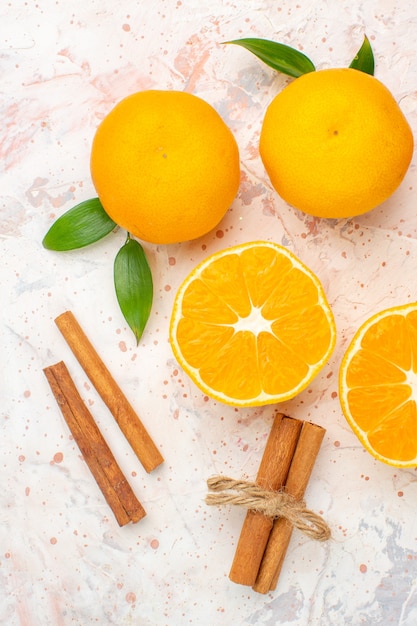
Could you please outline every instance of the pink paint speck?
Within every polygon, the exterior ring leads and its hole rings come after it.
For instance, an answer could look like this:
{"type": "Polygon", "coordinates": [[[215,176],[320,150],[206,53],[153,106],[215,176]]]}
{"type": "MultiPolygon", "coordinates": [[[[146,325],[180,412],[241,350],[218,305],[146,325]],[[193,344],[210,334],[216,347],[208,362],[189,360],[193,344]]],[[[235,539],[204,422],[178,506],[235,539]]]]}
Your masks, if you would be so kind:
{"type": "Polygon", "coordinates": [[[155,550],[158,549],[159,545],[159,541],[157,539],[153,539],[150,543],[151,548],[155,550]]]}
{"type": "Polygon", "coordinates": [[[364,574],[365,573],[367,572],[367,566],[365,564],[361,564],[359,568],[360,572],[364,574]]]}
{"type": "Polygon", "coordinates": [[[132,592],[128,592],[125,597],[127,602],[130,604],[133,604],[136,600],[136,594],[132,592]]]}
{"type": "Polygon", "coordinates": [[[51,537],[50,539],[50,543],[53,545],[57,544],[57,539],[55,537],[51,537]]]}
{"type": "Polygon", "coordinates": [[[124,341],[120,341],[122,342],[119,342],[119,348],[122,352],[126,352],[127,351],[127,347],[125,342],[124,341]]]}

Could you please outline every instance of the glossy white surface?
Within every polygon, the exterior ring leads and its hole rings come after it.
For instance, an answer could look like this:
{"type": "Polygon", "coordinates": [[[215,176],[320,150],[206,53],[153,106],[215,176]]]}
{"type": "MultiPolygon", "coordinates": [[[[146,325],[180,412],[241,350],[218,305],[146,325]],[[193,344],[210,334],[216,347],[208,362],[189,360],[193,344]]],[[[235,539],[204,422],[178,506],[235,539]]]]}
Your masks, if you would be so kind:
{"type": "Polygon", "coordinates": [[[413,1],[377,0],[324,3],[317,0],[281,1],[188,0],[143,2],[6,0],[0,7],[1,81],[0,123],[2,328],[1,359],[0,623],[10,626],[125,625],[153,626],[195,624],[200,626],[393,624],[411,626],[417,623],[416,470],[397,470],[377,462],[365,452],[343,419],[337,395],[337,374],[343,352],[360,323],[379,309],[416,300],[417,208],[415,159],[400,189],[384,205],[359,218],[337,221],[315,220],[286,205],[271,188],[256,149],[264,108],[289,79],[274,73],[242,48],[222,45],[224,41],[245,36],[264,37],[299,47],[320,67],[348,66],[367,33],[375,52],[377,77],[391,89],[415,132],[417,128],[417,11],[413,1]],[[177,366],[168,341],[168,323],[176,288],[196,263],[218,249],[253,239],[268,239],[286,246],[315,271],[322,282],[336,318],[339,342],[329,363],[306,391],[280,408],[291,415],[321,424],[328,430],[306,495],[309,506],[324,515],[334,534],[327,544],[317,544],[294,532],[277,590],[264,597],[227,579],[245,512],[238,509],[206,507],[206,478],[217,473],[254,479],[276,407],[236,410],[204,398],[177,366]],[[155,280],[155,301],[149,325],[138,348],[119,310],[113,289],[112,264],[126,234],[121,231],[84,250],[56,254],[42,249],[42,237],[57,216],[95,193],[89,175],[89,151],[96,125],[120,98],[143,88],[185,89],[207,100],[218,110],[235,134],[241,153],[242,180],[239,195],[216,231],[197,241],[167,246],[145,246],[155,280]],[[63,359],[148,515],[138,524],[119,528],[84,463],[52,396],[42,368],[63,359]],[[151,475],[145,473],[56,328],[53,319],[67,309],[72,310],[143,420],[167,461],[151,475]]]}

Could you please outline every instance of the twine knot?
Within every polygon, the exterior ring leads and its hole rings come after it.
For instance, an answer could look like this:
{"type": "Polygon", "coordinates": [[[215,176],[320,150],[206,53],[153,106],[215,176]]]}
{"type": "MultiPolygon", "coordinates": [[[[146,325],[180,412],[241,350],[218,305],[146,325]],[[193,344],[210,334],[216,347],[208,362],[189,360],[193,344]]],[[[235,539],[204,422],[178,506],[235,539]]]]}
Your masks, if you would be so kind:
{"type": "Polygon", "coordinates": [[[205,502],[209,505],[225,505],[230,504],[244,507],[250,510],[256,511],[274,519],[284,518],[293,526],[311,538],[320,541],[327,541],[331,535],[330,528],[322,517],[307,508],[304,500],[298,500],[284,491],[270,491],[261,487],[255,483],[221,476],[215,476],[207,480],[209,491],[216,492],[207,494],[205,502]]]}

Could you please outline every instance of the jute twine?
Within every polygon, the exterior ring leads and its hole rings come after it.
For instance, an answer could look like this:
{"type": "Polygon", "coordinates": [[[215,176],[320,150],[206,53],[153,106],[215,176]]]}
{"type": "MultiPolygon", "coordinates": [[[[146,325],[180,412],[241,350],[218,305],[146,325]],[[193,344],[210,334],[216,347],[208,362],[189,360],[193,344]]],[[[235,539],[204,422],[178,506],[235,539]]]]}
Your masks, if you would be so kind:
{"type": "Polygon", "coordinates": [[[205,502],[209,505],[234,505],[241,506],[254,511],[260,512],[267,516],[275,519],[284,518],[293,526],[310,538],[320,541],[327,541],[331,535],[330,527],[321,516],[308,509],[304,501],[296,499],[284,491],[269,491],[252,482],[233,479],[225,476],[213,476],[206,481],[210,491],[215,492],[207,494],[205,502]]]}

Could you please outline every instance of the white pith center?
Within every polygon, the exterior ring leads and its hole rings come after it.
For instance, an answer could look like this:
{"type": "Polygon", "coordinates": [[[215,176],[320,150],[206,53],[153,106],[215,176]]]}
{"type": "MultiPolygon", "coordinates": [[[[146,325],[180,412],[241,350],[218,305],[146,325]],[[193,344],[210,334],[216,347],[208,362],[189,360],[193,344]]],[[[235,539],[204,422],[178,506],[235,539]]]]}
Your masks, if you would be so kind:
{"type": "Polygon", "coordinates": [[[410,387],[412,391],[412,399],[417,402],[417,372],[413,371],[413,369],[409,369],[411,370],[403,370],[406,377],[406,382],[410,387]]]}
{"type": "Polygon", "coordinates": [[[272,321],[267,320],[263,317],[261,308],[257,307],[253,307],[251,312],[248,316],[244,317],[240,317],[236,323],[232,325],[236,332],[241,331],[249,331],[256,335],[262,332],[267,332],[272,333],[271,327],[272,321]]]}

